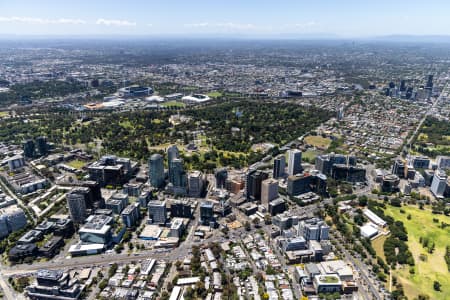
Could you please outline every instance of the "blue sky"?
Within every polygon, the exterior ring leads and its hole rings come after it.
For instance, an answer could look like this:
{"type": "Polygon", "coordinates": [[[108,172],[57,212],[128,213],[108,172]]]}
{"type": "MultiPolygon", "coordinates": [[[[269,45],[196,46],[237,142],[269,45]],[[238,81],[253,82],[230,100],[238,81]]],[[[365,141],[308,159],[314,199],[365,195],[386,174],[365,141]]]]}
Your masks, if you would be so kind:
{"type": "Polygon", "coordinates": [[[0,0],[0,35],[6,35],[138,35],[161,36],[179,35],[184,36],[215,35],[275,37],[285,35],[297,36],[330,34],[342,37],[368,37],[397,34],[428,35],[450,35],[450,1],[446,0],[328,0],[207,0],[124,0],[0,0]]]}

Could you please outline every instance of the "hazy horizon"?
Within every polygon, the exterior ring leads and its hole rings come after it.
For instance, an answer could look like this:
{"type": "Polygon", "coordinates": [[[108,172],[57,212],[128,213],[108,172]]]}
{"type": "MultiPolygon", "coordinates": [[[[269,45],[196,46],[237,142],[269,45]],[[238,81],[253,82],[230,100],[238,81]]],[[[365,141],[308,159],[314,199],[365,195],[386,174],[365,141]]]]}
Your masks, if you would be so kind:
{"type": "Polygon", "coordinates": [[[450,36],[450,20],[446,14],[450,9],[450,3],[442,0],[418,1],[393,1],[381,0],[374,3],[353,0],[337,1],[286,1],[250,0],[245,2],[234,0],[225,2],[201,0],[195,1],[183,1],[179,0],[157,1],[128,0],[125,6],[122,1],[92,1],[82,0],[70,2],[53,0],[32,1],[28,0],[0,1],[0,36],[16,37],[63,36],[67,37],[112,36],[151,37],[216,37],[277,39],[282,38],[313,38],[344,39],[373,38],[396,35],[403,36],[450,36]]]}

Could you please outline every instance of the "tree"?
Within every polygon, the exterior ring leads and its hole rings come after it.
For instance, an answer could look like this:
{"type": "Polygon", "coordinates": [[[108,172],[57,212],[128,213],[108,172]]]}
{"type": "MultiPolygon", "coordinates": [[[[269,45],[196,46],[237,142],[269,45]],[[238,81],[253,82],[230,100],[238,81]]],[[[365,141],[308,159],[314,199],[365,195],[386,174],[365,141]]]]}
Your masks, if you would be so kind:
{"type": "Polygon", "coordinates": [[[390,200],[390,204],[393,206],[397,207],[401,207],[401,200],[397,198],[394,198],[390,200]]]}
{"type": "Polygon", "coordinates": [[[106,279],[103,279],[99,284],[99,289],[102,290],[107,286],[108,282],[106,279]]]}
{"type": "Polygon", "coordinates": [[[188,287],[185,292],[184,294],[184,298],[187,299],[193,299],[194,297],[194,289],[193,291],[192,287],[188,287]]]}
{"type": "Polygon", "coordinates": [[[358,201],[359,205],[364,207],[365,206],[367,205],[368,201],[368,200],[367,196],[364,195],[360,197],[359,196],[358,201]]]}
{"type": "Polygon", "coordinates": [[[197,296],[198,297],[204,299],[206,296],[207,290],[206,290],[204,282],[200,281],[195,284],[195,292],[197,296]]]}
{"type": "Polygon", "coordinates": [[[229,230],[227,226],[224,226],[221,230],[224,235],[227,235],[229,232],[229,230]]]}
{"type": "Polygon", "coordinates": [[[167,287],[167,289],[170,293],[173,289],[173,283],[172,282],[168,282],[167,287]]]}
{"type": "Polygon", "coordinates": [[[270,225],[272,222],[272,220],[270,214],[265,214],[264,217],[264,222],[266,225],[270,225]]]}
{"type": "Polygon", "coordinates": [[[161,294],[160,300],[168,300],[170,297],[169,293],[167,291],[163,291],[161,294]]]}
{"type": "Polygon", "coordinates": [[[257,228],[260,226],[260,219],[257,217],[252,220],[253,225],[257,228]]]}
{"type": "Polygon", "coordinates": [[[17,278],[15,288],[16,286],[17,291],[22,292],[23,292],[24,288],[29,285],[30,282],[30,278],[25,276],[24,276],[17,278]]]}
{"type": "Polygon", "coordinates": [[[127,242],[131,241],[131,234],[127,229],[123,235],[122,241],[123,239],[124,243],[129,243],[127,242]]]}
{"type": "Polygon", "coordinates": [[[249,222],[247,220],[244,224],[244,227],[246,231],[250,231],[251,230],[251,226],[249,222]]]}
{"type": "Polygon", "coordinates": [[[175,263],[176,268],[179,272],[181,270],[182,262],[179,260],[178,259],[175,263]]]}
{"type": "Polygon", "coordinates": [[[116,273],[118,266],[115,262],[114,265],[113,263],[108,271],[108,276],[110,277],[114,276],[115,272],[116,273]]]}

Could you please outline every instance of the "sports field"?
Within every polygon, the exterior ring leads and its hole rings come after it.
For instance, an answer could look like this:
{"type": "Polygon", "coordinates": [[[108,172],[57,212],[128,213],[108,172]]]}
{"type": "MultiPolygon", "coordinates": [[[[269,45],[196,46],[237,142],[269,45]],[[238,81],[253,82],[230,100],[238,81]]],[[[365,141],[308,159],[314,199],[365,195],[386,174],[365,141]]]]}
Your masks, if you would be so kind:
{"type": "Polygon", "coordinates": [[[215,92],[211,92],[207,94],[209,97],[213,98],[217,98],[222,96],[222,93],[217,91],[213,91],[215,92]]]}
{"type": "Polygon", "coordinates": [[[305,142],[310,145],[317,147],[317,148],[326,149],[330,146],[331,142],[331,139],[322,137],[323,136],[309,136],[305,137],[305,142]]]}

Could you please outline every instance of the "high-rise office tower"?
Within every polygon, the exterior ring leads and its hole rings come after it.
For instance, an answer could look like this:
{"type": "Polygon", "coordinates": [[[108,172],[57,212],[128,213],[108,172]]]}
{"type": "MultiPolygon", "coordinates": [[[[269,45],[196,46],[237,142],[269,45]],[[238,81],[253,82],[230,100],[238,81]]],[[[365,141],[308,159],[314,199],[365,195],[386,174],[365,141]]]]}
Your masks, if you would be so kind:
{"type": "Polygon", "coordinates": [[[23,142],[23,146],[24,156],[27,158],[33,158],[35,155],[35,145],[33,141],[34,140],[29,139],[23,142]]]}
{"type": "Polygon", "coordinates": [[[40,155],[43,156],[47,155],[48,153],[48,146],[46,138],[42,136],[36,138],[36,143],[37,149],[40,155]]]}
{"type": "Polygon", "coordinates": [[[153,200],[155,201],[149,201],[148,206],[149,219],[151,219],[153,223],[160,224],[165,224],[167,219],[167,210],[166,203],[167,202],[163,201],[153,200]]]}
{"type": "Polygon", "coordinates": [[[259,170],[250,170],[248,174],[247,175],[246,189],[247,199],[249,199],[257,201],[261,200],[261,189],[262,181],[268,178],[268,174],[259,170]]]}
{"type": "Polygon", "coordinates": [[[400,86],[400,90],[401,92],[405,92],[406,90],[406,82],[405,80],[401,80],[400,86]]]}
{"type": "Polygon", "coordinates": [[[344,117],[344,107],[343,106],[339,107],[339,108],[337,112],[337,119],[338,121],[342,121],[344,117]]]}
{"type": "Polygon", "coordinates": [[[159,188],[163,185],[164,181],[164,167],[163,156],[159,154],[154,154],[150,157],[149,164],[149,176],[150,182],[153,187],[159,188]]]}
{"type": "Polygon", "coordinates": [[[228,173],[226,168],[220,168],[215,171],[216,187],[217,188],[221,188],[221,189],[225,188],[226,184],[227,176],[228,178],[228,173]]]}
{"type": "Polygon", "coordinates": [[[190,173],[189,172],[188,183],[189,196],[192,197],[200,197],[203,192],[204,184],[204,182],[203,177],[201,172],[197,170],[190,173]]]}
{"type": "Polygon", "coordinates": [[[288,151],[288,173],[290,176],[298,174],[302,172],[302,168],[301,163],[302,152],[300,150],[296,149],[292,149],[288,151]]]}
{"type": "Polygon", "coordinates": [[[261,189],[261,203],[267,210],[270,202],[278,197],[278,181],[274,179],[270,178],[272,179],[267,179],[263,181],[262,180],[261,189]]]}
{"type": "Polygon", "coordinates": [[[213,223],[215,223],[214,212],[214,205],[212,202],[208,201],[204,202],[200,205],[200,220],[201,224],[206,225],[210,225],[213,223]]]}
{"type": "Polygon", "coordinates": [[[426,89],[432,89],[433,87],[433,75],[428,75],[427,78],[426,89]]]}
{"type": "Polygon", "coordinates": [[[171,146],[167,148],[168,162],[169,162],[176,158],[179,158],[179,151],[176,145],[171,145],[171,146]]]}
{"type": "Polygon", "coordinates": [[[173,186],[178,187],[185,187],[186,185],[186,174],[184,170],[183,164],[183,160],[179,158],[175,158],[171,160],[169,164],[171,172],[169,174],[169,182],[173,184],[173,186]]]}
{"type": "Polygon", "coordinates": [[[439,198],[443,198],[443,196],[445,192],[447,184],[447,176],[444,170],[438,169],[434,174],[433,180],[432,181],[430,190],[434,195],[435,197],[439,198]]]}
{"type": "Polygon", "coordinates": [[[171,163],[174,159],[178,159],[179,157],[179,151],[176,145],[173,145],[167,148],[168,165],[169,181],[170,182],[172,181],[170,181],[173,176],[172,172],[173,172],[171,163]]]}
{"type": "Polygon", "coordinates": [[[279,178],[283,176],[285,172],[286,160],[284,155],[283,154],[279,154],[274,160],[273,173],[273,178],[279,178]]]}
{"type": "Polygon", "coordinates": [[[84,193],[80,193],[75,190],[73,190],[66,195],[67,202],[69,210],[69,213],[73,222],[76,223],[83,223],[85,220],[87,216],[86,207],[86,201],[84,193]]]}

